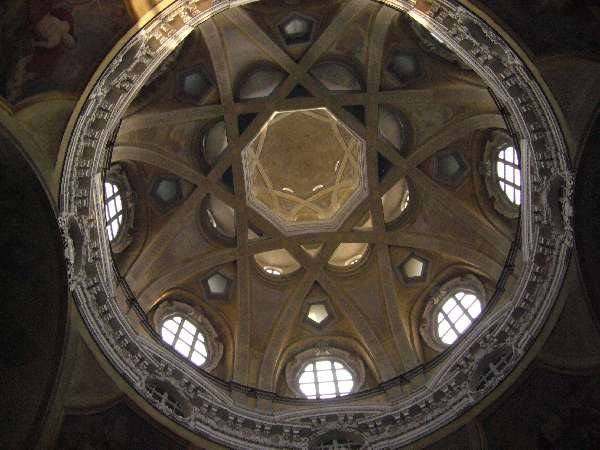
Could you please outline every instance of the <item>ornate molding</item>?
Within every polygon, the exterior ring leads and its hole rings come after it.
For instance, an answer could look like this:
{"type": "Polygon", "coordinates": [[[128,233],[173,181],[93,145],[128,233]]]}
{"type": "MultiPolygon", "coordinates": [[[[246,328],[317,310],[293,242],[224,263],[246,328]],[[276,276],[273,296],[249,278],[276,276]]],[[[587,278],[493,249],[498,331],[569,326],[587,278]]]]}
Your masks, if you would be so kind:
{"type": "MultiPolygon", "coordinates": [[[[440,0],[426,13],[416,10],[412,2],[405,0],[384,0],[380,2],[408,13],[429,30],[433,30],[460,59],[484,79],[506,107],[518,138],[528,145],[522,146],[525,181],[532,188],[524,191],[522,214],[524,267],[512,300],[506,307],[485,317],[453,349],[423,386],[396,400],[385,402],[381,393],[365,394],[372,405],[354,404],[352,396],[314,406],[315,402],[286,400],[270,394],[274,410],[294,412],[288,415],[263,412],[239,405],[230,397],[230,388],[178,359],[162,346],[137,332],[118,308],[114,293],[116,285],[109,244],[104,231],[101,175],[107,163],[108,153],[105,145],[128,104],[160,64],[194,27],[222,10],[243,4],[249,1],[180,0],[165,9],[127,41],[92,87],[71,134],[62,177],[60,225],[64,236],[70,286],[78,308],[92,336],[116,369],[139,393],[165,415],[192,432],[201,433],[228,447],[245,449],[306,448],[311,437],[327,429],[332,417],[363,433],[370,449],[400,448],[438,429],[459,416],[488,394],[521,359],[533,342],[550,313],[562,283],[573,241],[571,224],[573,175],[570,170],[565,142],[552,108],[530,71],[505,41],[480,19],[454,1],[440,0]],[[190,416],[182,416],[154,401],[145,383],[153,378],[172,386],[191,407],[190,416]],[[497,368],[499,360],[505,360],[488,383],[471,383],[470,373],[484,373],[492,365],[497,368]],[[497,348],[510,349],[510,357],[493,353],[497,348]]],[[[267,397],[266,393],[248,391],[248,395],[267,397]]]]}

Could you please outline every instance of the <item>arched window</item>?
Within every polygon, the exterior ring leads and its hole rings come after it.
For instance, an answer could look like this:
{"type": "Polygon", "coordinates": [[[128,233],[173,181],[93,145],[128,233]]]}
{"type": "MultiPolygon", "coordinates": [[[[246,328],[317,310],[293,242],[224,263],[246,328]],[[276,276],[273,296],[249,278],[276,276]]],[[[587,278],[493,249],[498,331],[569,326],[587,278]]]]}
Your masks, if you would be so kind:
{"type": "Polygon", "coordinates": [[[104,193],[105,225],[106,234],[110,243],[112,252],[116,254],[122,252],[132,241],[132,232],[134,220],[135,204],[135,194],[132,190],[125,170],[122,165],[117,163],[111,165],[107,172],[103,185],[104,193]]]}
{"type": "Polygon", "coordinates": [[[190,320],[181,316],[178,315],[170,317],[163,321],[161,328],[161,338],[168,344],[174,347],[175,350],[198,366],[202,366],[208,358],[208,354],[205,336],[200,331],[196,325],[190,320]]]}
{"type": "Polygon", "coordinates": [[[522,184],[519,153],[512,137],[504,130],[491,130],[488,135],[483,155],[483,165],[485,186],[497,212],[508,218],[514,219],[518,217],[522,200],[522,184]]]}
{"type": "Polygon", "coordinates": [[[274,276],[280,276],[282,275],[282,271],[279,269],[275,267],[270,266],[266,266],[262,269],[268,274],[274,276]]]}
{"type": "Polygon", "coordinates": [[[498,182],[501,188],[510,202],[515,205],[521,205],[521,174],[519,166],[519,158],[514,146],[510,145],[503,148],[498,152],[496,164],[496,171],[498,178],[498,182]]]}
{"type": "Polygon", "coordinates": [[[117,184],[109,181],[104,182],[105,200],[105,205],[106,229],[109,240],[112,242],[118,235],[124,222],[125,214],[122,194],[117,184]]]}
{"type": "Polygon", "coordinates": [[[459,337],[466,332],[475,320],[481,315],[486,303],[486,289],[482,282],[474,274],[466,274],[449,280],[436,289],[427,300],[422,315],[419,327],[420,335],[428,346],[437,351],[443,351],[450,345],[454,344],[459,337]]]}
{"type": "Polygon", "coordinates": [[[437,333],[438,337],[444,344],[449,345],[453,344],[460,335],[464,333],[481,313],[482,309],[482,304],[478,297],[473,293],[467,292],[462,290],[458,290],[446,298],[442,304],[437,314],[437,333]]]}
{"type": "Polygon", "coordinates": [[[354,386],[354,377],[350,371],[342,362],[331,359],[318,359],[312,361],[305,365],[298,380],[300,390],[308,399],[326,399],[349,394],[352,390],[354,386]]]}
{"type": "MultiPolygon", "coordinates": [[[[201,309],[179,299],[168,298],[159,304],[153,313],[151,319],[156,330],[160,333],[162,340],[176,351],[189,360],[196,366],[201,366],[203,370],[209,372],[215,369],[222,358],[224,347],[217,333],[209,320],[201,309]]],[[[218,277],[222,276],[217,272],[208,278],[218,277]]],[[[193,299],[185,299],[191,303],[193,299]]],[[[224,283],[227,284],[227,278],[224,283]]]]}

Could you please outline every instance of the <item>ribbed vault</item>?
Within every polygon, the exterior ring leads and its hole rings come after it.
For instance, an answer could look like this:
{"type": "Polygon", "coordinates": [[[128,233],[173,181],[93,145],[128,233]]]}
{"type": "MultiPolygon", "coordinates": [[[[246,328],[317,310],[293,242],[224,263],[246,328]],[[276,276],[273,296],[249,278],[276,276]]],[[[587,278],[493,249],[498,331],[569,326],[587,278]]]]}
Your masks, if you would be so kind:
{"type": "MultiPolygon", "coordinates": [[[[165,214],[151,214],[143,243],[121,258],[123,275],[147,312],[171,289],[184,288],[197,293],[197,303],[219,317],[234,333],[233,366],[219,372],[240,383],[287,393],[278,377],[286,348],[310,337],[311,333],[301,326],[305,300],[315,285],[322,289],[336,311],[336,320],[320,333],[326,342],[341,334],[353,339],[355,347],[366,353],[373,369],[371,383],[381,382],[410,369],[435,353],[418,351],[411,312],[442,274],[473,270],[494,286],[513,238],[514,223],[486,214],[481,205],[476,169],[460,189],[449,189],[434,180],[427,168],[428,159],[455,142],[463,146],[466,157],[477,166],[476,133],[506,126],[486,88],[472,73],[421,50],[407,18],[396,11],[371,2],[357,0],[324,5],[308,4],[305,12],[323,19],[300,56],[278,40],[269,24],[269,14],[280,18],[283,8],[269,3],[234,8],[202,24],[185,45],[175,70],[198,66],[213,83],[204,99],[191,105],[164,94],[146,99],[146,106],[123,118],[113,152],[113,161],[140,167],[146,175],[135,182],[143,192],[157,169],[190,183],[189,194],[165,214]],[[243,149],[257,142],[277,111],[313,110],[325,107],[366,145],[366,194],[333,230],[296,232],[290,236],[248,204],[248,183],[244,177],[243,149]],[[357,81],[346,90],[328,90],[321,72],[312,69],[325,60],[338,61],[348,45],[348,29],[359,29],[360,40],[351,44],[362,49],[351,65],[357,81]],[[230,220],[236,238],[225,247],[199,231],[198,215],[208,194],[234,211],[230,220]],[[387,68],[390,50],[407,42],[425,70],[414,83],[397,83],[387,68]],[[222,267],[235,279],[233,300],[226,304],[207,301],[198,289],[196,280],[222,267]],[[284,249],[301,269],[279,280],[261,277],[254,256],[284,249]],[[411,204],[400,223],[386,223],[381,197],[401,180],[409,180],[411,204]],[[426,256],[433,269],[424,284],[404,287],[396,268],[407,253],[416,251],[426,256]],[[203,151],[195,136],[221,120],[226,138],[213,164],[199,166],[195,154],[203,151]],[[333,270],[329,262],[336,249],[343,243],[366,243],[369,248],[361,263],[346,272],[333,270]],[[382,130],[382,117],[396,112],[405,120],[401,149],[382,130]],[[263,77],[263,83],[271,83],[270,74],[282,74],[267,97],[241,99],[239,92],[252,96],[251,84],[243,85],[247,77],[263,77]],[[313,257],[300,245],[322,245],[313,257]],[[370,213],[370,226],[357,228],[370,213]],[[236,47],[243,40],[245,57],[236,47]]],[[[163,83],[163,93],[176,74],[153,83],[163,83]]],[[[278,197],[291,196],[279,187],[278,197]]]]}

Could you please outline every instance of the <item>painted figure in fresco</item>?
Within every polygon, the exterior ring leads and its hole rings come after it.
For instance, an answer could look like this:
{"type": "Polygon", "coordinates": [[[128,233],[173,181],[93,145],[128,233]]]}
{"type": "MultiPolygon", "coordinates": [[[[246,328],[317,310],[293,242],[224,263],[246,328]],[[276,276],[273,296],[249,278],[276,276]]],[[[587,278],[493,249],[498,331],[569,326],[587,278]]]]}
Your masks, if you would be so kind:
{"type": "Polygon", "coordinates": [[[7,95],[9,100],[13,101],[22,96],[24,88],[27,83],[43,77],[49,77],[60,62],[60,58],[66,49],[74,47],[76,43],[73,32],[74,28],[74,20],[69,10],[63,7],[54,7],[46,2],[33,0],[29,4],[29,29],[21,39],[28,41],[24,43],[25,53],[17,62],[7,83],[7,95]]]}

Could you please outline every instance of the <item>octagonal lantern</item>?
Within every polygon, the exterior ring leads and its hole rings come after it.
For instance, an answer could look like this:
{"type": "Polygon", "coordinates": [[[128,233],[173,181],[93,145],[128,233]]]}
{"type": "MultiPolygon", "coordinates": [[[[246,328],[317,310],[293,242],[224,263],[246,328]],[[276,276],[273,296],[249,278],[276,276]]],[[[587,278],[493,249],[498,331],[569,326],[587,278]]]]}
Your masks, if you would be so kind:
{"type": "Polygon", "coordinates": [[[355,208],[368,194],[366,164],[366,142],[325,107],[273,113],[263,127],[242,152],[247,203],[287,235],[311,232],[335,231],[355,208]]]}

